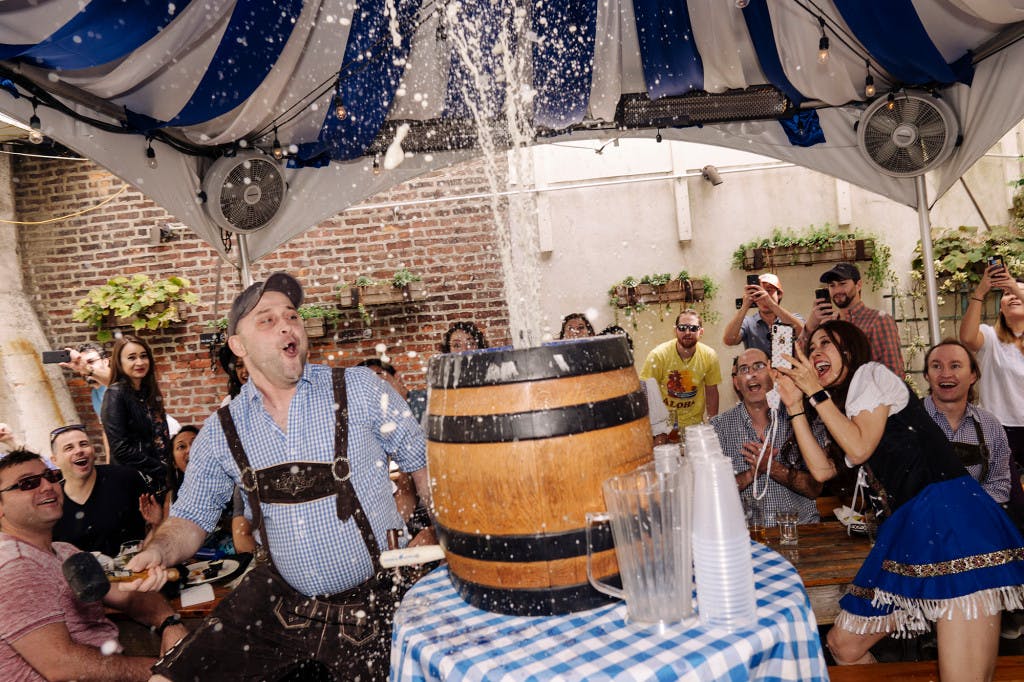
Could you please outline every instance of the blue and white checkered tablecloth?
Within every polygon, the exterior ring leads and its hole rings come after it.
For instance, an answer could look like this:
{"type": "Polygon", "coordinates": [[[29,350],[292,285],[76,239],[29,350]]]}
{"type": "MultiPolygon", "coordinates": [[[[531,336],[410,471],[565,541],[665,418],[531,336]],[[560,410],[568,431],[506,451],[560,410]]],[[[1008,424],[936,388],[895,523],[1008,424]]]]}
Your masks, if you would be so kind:
{"type": "Polygon", "coordinates": [[[829,678],[815,619],[798,573],[779,554],[760,544],[752,543],[758,609],[756,626],[734,632],[702,627],[696,615],[660,634],[656,628],[625,623],[626,606],[621,602],[586,611],[551,617],[508,616],[481,610],[464,603],[452,586],[446,569],[437,569],[409,590],[396,615],[392,644],[391,681],[512,682],[558,681],[643,680],[708,682],[712,680],[825,681],[829,678]]]}

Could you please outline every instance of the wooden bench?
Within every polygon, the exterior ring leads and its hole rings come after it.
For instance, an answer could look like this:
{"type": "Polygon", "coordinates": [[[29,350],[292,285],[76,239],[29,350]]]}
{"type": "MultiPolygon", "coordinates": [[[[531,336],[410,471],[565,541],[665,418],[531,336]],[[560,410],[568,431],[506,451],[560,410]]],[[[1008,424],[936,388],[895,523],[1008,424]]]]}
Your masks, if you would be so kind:
{"type": "MultiPolygon", "coordinates": [[[[883,680],[898,680],[902,682],[938,681],[938,662],[932,661],[879,663],[862,665],[840,666],[829,666],[830,682],[879,682],[883,680]]],[[[1010,681],[1024,681],[1024,656],[1000,656],[997,660],[997,664],[993,680],[997,682],[1010,681]]]]}

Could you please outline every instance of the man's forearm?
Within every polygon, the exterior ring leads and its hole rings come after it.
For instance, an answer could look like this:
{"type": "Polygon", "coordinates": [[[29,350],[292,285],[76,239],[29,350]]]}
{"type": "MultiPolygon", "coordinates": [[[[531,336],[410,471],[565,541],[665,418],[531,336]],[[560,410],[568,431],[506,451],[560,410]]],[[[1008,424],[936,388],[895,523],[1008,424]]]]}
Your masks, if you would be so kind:
{"type": "Polygon", "coordinates": [[[775,461],[772,465],[770,475],[772,479],[789,489],[807,498],[814,499],[821,493],[822,483],[816,481],[810,473],[796,468],[783,465],[775,461]]]}
{"type": "Polygon", "coordinates": [[[193,556],[201,546],[208,533],[194,522],[173,516],[166,519],[157,529],[144,549],[158,551],[163,559],[162,564],[168,566],[179,563],[193,556]]]}

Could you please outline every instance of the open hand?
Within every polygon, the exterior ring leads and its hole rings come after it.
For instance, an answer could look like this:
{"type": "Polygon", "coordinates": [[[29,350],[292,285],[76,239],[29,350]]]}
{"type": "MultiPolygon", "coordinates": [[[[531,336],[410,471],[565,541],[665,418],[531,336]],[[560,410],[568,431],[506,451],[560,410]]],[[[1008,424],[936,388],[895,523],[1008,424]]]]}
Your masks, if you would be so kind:
{"type": "MultiPolygon", "coordinates": [[[[784,354],[782,356],[793,364],[792,368],[778,367],[777,370],[792,381],[795,386],[805,395],[811,395],[823,389],[818,379],[817,373],[810,361],[800,348],[796,348],[796,357],[784,354]]],[[[779,392],[787,406],[791,404],[786,398],[781,388],[779,392]]]]}

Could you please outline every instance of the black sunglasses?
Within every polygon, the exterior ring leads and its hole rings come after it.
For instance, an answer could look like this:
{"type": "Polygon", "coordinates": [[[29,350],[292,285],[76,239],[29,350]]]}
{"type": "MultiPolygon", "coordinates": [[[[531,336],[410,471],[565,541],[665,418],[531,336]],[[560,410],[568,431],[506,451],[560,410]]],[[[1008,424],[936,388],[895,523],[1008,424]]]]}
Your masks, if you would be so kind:
{"type": "Polygon", "coordinates": [[[86,432],[86,427],[82,424],[71,424],[56,428],[50,432],[50,445],[52,446],[58,436],[69,431],[79,431],[86,432]]]}
{"type": "Polygon", "coordinates": [[[39,487],[43,478],[53,484],[59,484],[64,480],[62,473],[58,470],[48,470],[40,474],[28,476],[20,480],[16,483],[6,488],[0,489],[0,493],[8,492],[13,490],[30,491],[39,487]]]}
{"type": "Polygon", "coordinates": [[[681,332],[689,332],[696,333],[701,329],[701,325],[683,324],[677,324],[676,329],[681,332]]]}

